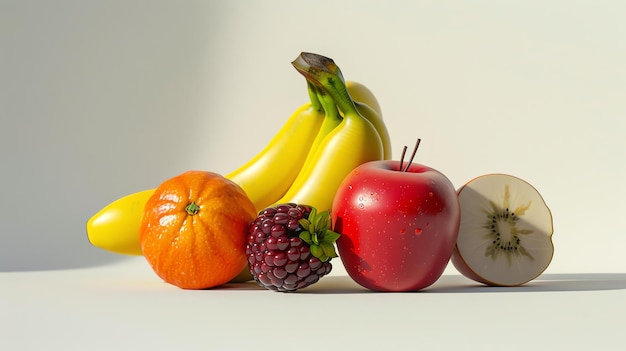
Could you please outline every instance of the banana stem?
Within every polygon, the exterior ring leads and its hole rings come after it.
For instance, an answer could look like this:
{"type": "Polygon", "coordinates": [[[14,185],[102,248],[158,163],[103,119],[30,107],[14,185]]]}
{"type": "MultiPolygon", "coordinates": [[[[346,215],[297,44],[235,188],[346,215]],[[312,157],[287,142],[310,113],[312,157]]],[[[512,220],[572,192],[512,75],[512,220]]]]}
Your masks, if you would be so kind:
{"type": "Polygon", "coordinates": [[[357,108],[347,89],[343,76],[339,68],[332,59],[319,55],[311,53],[302,52],[292,63],[296,70],[305,76],[309,82],[313,83],[328,93],[334,100],[334,104],[345,114],[355,114],[359,115],[357,108]]]}
{"type": "Polygon", "coordinates": [[[339,113],[337,106],[332,96],[327,93],[325,89],[321,88],[317,88],[317,98],[325,112],[326,117],[335,120],[343,120],[339,113]]]}
{"type": "Polygon", "coordinates": [[[310,151],[306,158],[302,169],[306,172],[306,169],[313,166],[310,161],[316,154],[320,146],[329,134],[341,123],[343,119],[338,110],[332,97],[326,93],[324,89],[318,87],[311,83],[317,92],[317,97],[322,106],[323,110],[325,114],[324,119],[317,135],[310,148],[310,151]]]}
{"type": "Polygon", "coordinates": [[[307,85],[309,97],[311,105],[315,110],[320,111],[324,108],[320,101],[318,97],[318,87],[317,87],[307,79],[307,85]]]}

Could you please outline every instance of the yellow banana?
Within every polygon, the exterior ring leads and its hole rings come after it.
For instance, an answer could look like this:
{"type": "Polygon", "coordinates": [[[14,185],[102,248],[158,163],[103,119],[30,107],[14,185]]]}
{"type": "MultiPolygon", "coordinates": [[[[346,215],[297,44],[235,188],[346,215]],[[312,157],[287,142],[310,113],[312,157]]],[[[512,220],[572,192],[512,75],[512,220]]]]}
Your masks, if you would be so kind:
{"type": "MultiPolygon", "coordinates": [[[[380,135],[384,150],[384,159],[389,160],[392,156],[392,151],[390,135],[386,126],[383,120],[382,110],[378,101],[374,94],[368,87],[361,83],[353,81],[344,81],[345,85],[350,96],[354,102],[359,113],[374,125],[380,135]]],[[[342,81],[343,77],[338,68],[336,73],[342,81]]]]}
{"type": "MultiPolygon", "coordinates": [[[[322,124],[325,119],[325,114],[317,98],[316,88],[308,83],[311,102],[304,104],[294,112],[261,152],[237,169],[224,176],[242,187],[258,209],[265,208],[283,195],[296,177],[305,160],[322,124]],[[285,168],[285,160],[289,160],[289,166],[285,168]]],[[[139,228],[145,204],[155,189],[151,189],[127,195],[113,202],[101,210],[87,221],[87,235],[91,244],[105,250],[128,255],[142,255],[139,240],[139,228]]]]}
{"type": "Polygon", "coordinates": [[[243,188],[257,209],[263,209],[275,201],[286,192],[303,165],[311,147],[325,119],[325,113],[317,98],[316,88],[307,82],[311,101],[298,109],[288,120],[262,151],[239,168],[225,176],[243,188]],[[289,166],[285,168],[285,160],[289,160],[289,166]]]}
{"type": "Polygon", "coordinates": [[[372,123],[377,130],[382,140],[384,151],[384,159],[391,159],[392,155],[392,149],[390,135],[386,126],[383,120],[382,110],[376,97],[368,87],[361,83],[354,81],[345,81],[338,67],[335,73],[345,84],[349,95],[354,102],[359,113],[365,118],[372,123]]]}
{"type": "Polygon", "coordinates": [[[390,135],[381,115],[368,105],[361,103],[357,101],[353,101],[359,114],[370,122],[375,128],[379,134],[381,141],[383,145],[383,150],[384,154],[383,159],[390,160],[392,156],[392,149],[390,135]]]}
{"type": "MultiPolygon", "coordinates": [[[[338,125],[340,120],[333,120],[326,117],[317,97],[317,88],[308,83],[311,102],[301,106],[287,121],[261,152],[236,170],[224,176],[241,185],[258,209],[266,207],[281,197],[292,184],[309,154],[309,149],[320,143],[323,136],[329,133],[333,125],[338,125]],[[289,167],[284,167],[285,160],[289,160],[289,167]]],[[[96,247],[119,254],[138,255],[142,254],[139,242],[139,228],[145,204],[155,189],[149,189],[127,195],[112,202],[89,219],[87,223],[87,233],[90,243],[96,247]]],[[[364,105],[370,104],[379,105],[372,94],[364,94],[360,85],[355,85],[355,95],[362,96],[364,105]]]]}
{"type": "Polygon", "coordinates": [[[381,108],[378,101],[373,93],[369,88],[362,84],[354,81],[345,81],[338,67],[335,73],[344,82],[350,97],[351,97],[355,104],[358,111],[361,115],[372,123],[379,133],[383,144],[384,152],[384,159],[389,160],[392,156],[392,151],[390,135],[382,117],[383,116],[381,108]]]}
{"type": "MultiPolygon", "coordinates": [[[[380,116],[383,116],[382,110],[378,101],[376,97],[373,93],[368,87],[361,83],[354,81],[344,81],[349,94],[354,101],[367,105],[373,110],[380,116]]],[[[340,76],[342,79],[344,77],[340,76]]]]}
{"type": "MultiPolygon", "coordinates": [[[[347,174],[361,164],[370,161],[383,159],[384,155],[383,145],[378,132],[371,122],[360,115],[346,88],[344,81],[340,77],[338,68],[331,59],[315,54],[303,53],[291,64],[310,81],[314,82],[332,97],[335,105],[343,112],[344,117],[340,124],[323,140],[313,157],[309,159],[285,195],[275,203],[291,202],[305,204],[315,207],[320,212],[330,210],[336,190],[347,174]]],[[[330,109],[326,104],[325,100],[321,100],[324,107],[330,109]]]]}
{"type": "Polygon", "coordinates": [[[340,125],[343,119],[336,106],[332,97],[326,93],[324,89],[318,89],[317,97],[325,112],[325,118],[320,130],[313,143],[302,167],[300,173],[306,173],[308,168],[313,164],[312,160],[320,146],[328,134],[330,134],[336,127],[340,125]]]}
{"type": "Polygon", "coordinates": [[[150,189],[127,195],[109,204],[98,212],[87,221],[87,232],[89,241],[93,246],[113,252],[128,255],[142,255],[139,239],[139,229],[141,222],[145,205],[148,200],[153,194],[155,189],[150,189]]]}

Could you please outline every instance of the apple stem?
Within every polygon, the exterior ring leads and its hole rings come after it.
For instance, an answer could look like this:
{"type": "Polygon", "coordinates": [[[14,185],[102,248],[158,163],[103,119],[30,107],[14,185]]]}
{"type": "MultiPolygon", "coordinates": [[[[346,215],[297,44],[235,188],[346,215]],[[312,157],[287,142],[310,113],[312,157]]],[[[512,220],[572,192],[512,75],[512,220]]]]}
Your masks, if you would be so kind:
{"type": "MultiPolygon", "coordinates": [[[[406,166],[403,171],[403,172],[407,172],[409,168],[412,163],[415,156],[421,140],[422,139],[418,138],[415,145],[411,156],[406,166]]],[[[404,152],[403,150],[403,154],[404,156],[404,152]]],[[[405,148],[406,150],[406,145],[405,148]]],[[[402,164],[402,161],[401,162],[402,164]]]]}
{"type": "Polygon", "coordinates": [[[405,155],[407,150],[407,146],[405,145],[402,152],[398,171],[402,171],[402,167],[405,155]]]}

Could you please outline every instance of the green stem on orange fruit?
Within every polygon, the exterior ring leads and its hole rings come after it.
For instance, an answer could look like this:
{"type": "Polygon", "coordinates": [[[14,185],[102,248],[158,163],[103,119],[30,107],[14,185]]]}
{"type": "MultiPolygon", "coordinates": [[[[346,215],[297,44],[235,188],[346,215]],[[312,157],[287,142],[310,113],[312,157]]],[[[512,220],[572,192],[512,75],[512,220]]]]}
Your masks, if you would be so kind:
{"type": "Polygon", "coordinates": [[[185,209],[188,214],[193,216],[199,212],[200,208],[195,202],[190,202],[185,208],[185,209]]]}

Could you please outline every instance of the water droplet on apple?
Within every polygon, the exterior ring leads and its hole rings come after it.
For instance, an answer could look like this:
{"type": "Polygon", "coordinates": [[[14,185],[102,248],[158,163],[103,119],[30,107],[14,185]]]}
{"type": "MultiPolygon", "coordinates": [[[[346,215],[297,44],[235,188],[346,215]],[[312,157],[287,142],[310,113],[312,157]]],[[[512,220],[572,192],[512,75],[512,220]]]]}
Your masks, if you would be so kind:
{"type": "Polygon", "coordinates": [[[420,235],[422,233],[422,229],[420,228],[416,228],[415,231],[415,235],[420,235]]]}
{"type": "Polygon", "coordinates": [[[400,229],[400,234],[405,234],[406,230],[403,228],[404,229],[400,229]]]}
{"type": "Polygon", "coordinates": [[[351,186],[350,184],[348,187],[348,190],[352,190],[353,188],[352,184],[351,186]]]}
{"type": "Polygon", "coordinates": [[[361,210],[362,209],[365,207],[363,203],[359,203],[358,206],[361,210]]]}
{"type": "Polygon", "coordinates": [[[433,197],[434,196],[433,192],[429,192],[428,195],[429,197],[433,197]]]}

